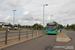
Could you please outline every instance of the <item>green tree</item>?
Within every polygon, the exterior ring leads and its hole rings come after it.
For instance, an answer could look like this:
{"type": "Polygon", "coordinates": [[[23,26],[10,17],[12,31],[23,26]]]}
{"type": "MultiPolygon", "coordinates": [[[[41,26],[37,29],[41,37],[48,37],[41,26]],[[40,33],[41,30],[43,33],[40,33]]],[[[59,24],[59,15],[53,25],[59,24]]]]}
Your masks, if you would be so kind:
{"type": "Polygon", "coordinates": [[[11,26],[11,28],[13,28],[13,25],[11,23],[7,24],[11,26]]]}
{"type": "Polygon", "coordinates": [[[8,25],[12,25],[10,22],[8,25]]]}
{"type": "Polygon", "coordinates": [[[53,23],[59,24],[55,21],[53,23]]]}
{"type": "Polygon", "coordinates": [[[18,23],[18,27],[21,27],[20,23],[19,25],[18,23]]]}
{"type": "Polygon", "coordinates": [[[69,27],[69,24],[67,24],[67,27],[69,27]]]}
{"type": "Polygon", "coordinates": [[[40,24],[37,24],[37,23],[32,26],[32,27],[36,29],[37,26],[37,29],[40,29],[44,27],[40,24]]]}
{"type": "Polygon", "coordinates": [[[75,30],[75,24],[70,24],[72,25],[66,24],[68,25],[64,28],[68,30],[69,29],[75,30]]]}
{"type": "Polygon", "coordinates": [[[22,28],[26,28],[25,24],[24,26],[23,24],[22,28]]]}
{"type": "Polygon", "coordinates": [[[60,24],[58,24],[58,29],[65,27],[64,26],[60,24]]]}
{"type": "Polygon", "coordinates": [[[0,25],[0,29],[2,26],[3,25],[0,25]]]}
{"type": "Polygon", "coordinates": [[[17,24],[13,24],[16,26],[17,26],[17,24]]]}

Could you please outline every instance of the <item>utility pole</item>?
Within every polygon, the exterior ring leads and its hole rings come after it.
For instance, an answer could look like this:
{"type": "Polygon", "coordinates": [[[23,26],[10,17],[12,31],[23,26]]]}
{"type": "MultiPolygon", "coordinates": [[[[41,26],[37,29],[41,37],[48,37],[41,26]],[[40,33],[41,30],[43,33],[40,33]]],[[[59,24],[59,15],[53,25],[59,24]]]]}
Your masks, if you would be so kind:
{"type": "Polygon", "coordinates": [[[44,33],[44,6],[48,6],[48,4],[44,4],[46,5],[43,5],[43,35],[44,33]]]}
{"type": "Polygon", "coordinates": [[[13,30],[14,32],[14,28],[15,16],[15,11],[17,10],[13,10],[14,14],[13,21],[13,30]]]}

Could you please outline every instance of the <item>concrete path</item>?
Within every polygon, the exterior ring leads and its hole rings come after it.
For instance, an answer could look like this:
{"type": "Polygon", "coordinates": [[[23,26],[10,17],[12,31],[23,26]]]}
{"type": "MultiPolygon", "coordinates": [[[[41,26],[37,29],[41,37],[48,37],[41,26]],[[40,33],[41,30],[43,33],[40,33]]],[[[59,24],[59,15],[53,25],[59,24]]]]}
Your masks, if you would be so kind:
{"type": "Polygon", "coordinates": [[[69,42],[71,40],[65,33],[61,32],[61,34],[58,30],[58,34],[56,40],[58,42],[69,42]]]}
{"type": "Polygon", "coordinates": [[[56,42],[54,47],[53,50],[75,50],[75,31],[67,31],[66,30],[64,32],[66,34],[67,33],[67,35],[72,40],[68,42],[56,42]],[[66,32],[65,32],[66,31],[66,32]]]}

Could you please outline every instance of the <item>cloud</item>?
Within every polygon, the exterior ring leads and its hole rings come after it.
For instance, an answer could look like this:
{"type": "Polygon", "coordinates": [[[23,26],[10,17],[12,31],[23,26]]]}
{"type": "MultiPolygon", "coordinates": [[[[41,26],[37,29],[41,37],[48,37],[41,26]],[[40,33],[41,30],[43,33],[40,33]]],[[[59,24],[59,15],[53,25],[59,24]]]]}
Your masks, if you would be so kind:
{"type": "Polygon", "coordinates": [[[65,21],[64,21],[65,19],[67,24],[71,24],[74,23],[74,20],[69,20],[72,19],[73,19],[75,15],[75,6],[74,8],[75,4],[75,0],[12,0],[14,1],[10,0],[0,0],[0,21],[2,21],[6,22],[4,21],[8,22],[13,23],[13,11],[11,10],[16,9],[17,11],[15,13],[15,23],[21,22],[20,23],[22,22],[22,24],[28,24],[28,23],[32,24],[36,23],[36,18],[37,20],[38,18],[37,23],[39,23],[43,24],[43,6],[44,4],[48,4],[48,6],[45,6],[44,9],[44,16],[45,22],[44,20],[46,26],[46,23],[50,22],[50,16],[53,15],[51,18],[52,21],[57,21],[57,22],[61,21],[63,22],[59,22],[64,25],[65,25],[65,21]],[[33,20],[32,18],[33,16],[33,20]]]}
{"type": "Polygon", "coordinates": [[[9,16],[8,16],[4,19],[7,20],[11,17],[9,16]]]}
{"type": "Polygon", "coordinates": [[[0,6],[2,4],[4,0],[0,0],[0,6]]]}
{"type": "Polygon", "coordinates": [[[23,14],[24,15],[26,15],[30,13],[28,11],[24,11],[23,14]]]}

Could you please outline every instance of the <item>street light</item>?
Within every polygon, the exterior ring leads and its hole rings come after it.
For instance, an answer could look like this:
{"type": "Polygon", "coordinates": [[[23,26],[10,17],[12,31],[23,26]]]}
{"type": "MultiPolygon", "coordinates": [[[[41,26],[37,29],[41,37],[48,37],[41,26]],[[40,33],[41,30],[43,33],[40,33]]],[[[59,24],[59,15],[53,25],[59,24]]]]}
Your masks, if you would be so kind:
{"type": "Polygon", "coordinates": [[[43,35],[44,33],[44,6],[48,6],[48,4],[44,4],[43,7],[43,35]]]}
{"type": "Polygon", "coordinates": [[[13,21],[13,29],[14,31],[14,27],[15,15],[15,11],[17,10],[13,10],[14,14],[13,21]]]}

